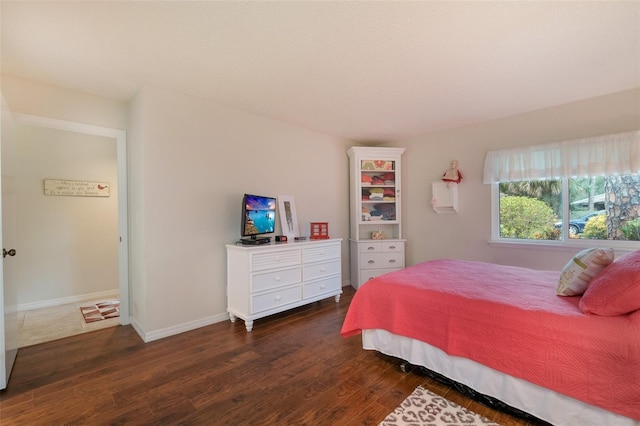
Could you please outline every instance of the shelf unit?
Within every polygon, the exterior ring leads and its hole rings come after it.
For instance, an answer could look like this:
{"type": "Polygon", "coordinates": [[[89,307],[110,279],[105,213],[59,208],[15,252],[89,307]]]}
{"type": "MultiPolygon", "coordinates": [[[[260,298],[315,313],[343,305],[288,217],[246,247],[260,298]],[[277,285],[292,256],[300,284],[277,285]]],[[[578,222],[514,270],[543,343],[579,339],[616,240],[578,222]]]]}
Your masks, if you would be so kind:
{"type": "Polygon", "coordinates": [[[351,147],[347,152],[350,159],[350,246],[351,268],[351,285],[357,289],[369,279],[387,272],[404,268],[404,241],[402,237],[401,196],[401,157],[405,148],[374,147],[351,147]]]}
{"type": "Polygon", "coordinates": [[[458,213],[458,184],[448,182],[438,181],[436,182],[432,182],[432,208],[438,213],[458,213]]]}

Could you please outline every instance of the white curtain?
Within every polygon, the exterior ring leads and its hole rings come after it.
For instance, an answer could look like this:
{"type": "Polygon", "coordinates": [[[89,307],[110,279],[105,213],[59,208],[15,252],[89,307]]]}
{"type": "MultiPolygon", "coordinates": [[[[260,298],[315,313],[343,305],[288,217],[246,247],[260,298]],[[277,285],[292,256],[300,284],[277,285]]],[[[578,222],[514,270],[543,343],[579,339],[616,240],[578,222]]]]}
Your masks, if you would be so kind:
{"type": "Polygon", "coordinates": [[[634,174],[640,172],[640,130],[628,132],[577,139],[545,144],[489,151],[485,159],[484,178],[484,184],[513,181],[551,179],[575,177],[634,174]]]}

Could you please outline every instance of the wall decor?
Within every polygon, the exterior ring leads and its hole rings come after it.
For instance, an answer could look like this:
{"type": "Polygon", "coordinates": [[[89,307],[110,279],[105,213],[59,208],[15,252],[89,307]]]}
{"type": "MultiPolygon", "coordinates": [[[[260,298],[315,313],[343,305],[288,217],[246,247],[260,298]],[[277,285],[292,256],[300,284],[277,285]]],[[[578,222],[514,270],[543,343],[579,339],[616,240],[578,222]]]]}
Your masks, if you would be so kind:
{"type": "Polygon", "coordinates": [[[458,185],[449,182],[439,181],[437,182],[432,182],[432,206],[434,211],[438,213],[458,213],[458,185]]]}
{"type": "Polygon", "coordinates": [[[292,240],[296,237],[300,236],[294,197],[287,195],[279,195],[277,196],[282,233],[292,240]]]}
{"type": "Polygon", "coordinates": [[[67,180],[45,179],[44,182],[44,195],[61,196],[99,197],[110,197],[110,183],[106,182],[95,182],[83,181],[67,180]]]}
{"type": "Polygon", "coordinates": [[[463,179],[462,173],[458,170],[458,160],[452,160],[450,168],[445,171],[442,177],[442,181],[448,182],[450,188],[453,183],[457,184],[462,183],[463,179]]]}

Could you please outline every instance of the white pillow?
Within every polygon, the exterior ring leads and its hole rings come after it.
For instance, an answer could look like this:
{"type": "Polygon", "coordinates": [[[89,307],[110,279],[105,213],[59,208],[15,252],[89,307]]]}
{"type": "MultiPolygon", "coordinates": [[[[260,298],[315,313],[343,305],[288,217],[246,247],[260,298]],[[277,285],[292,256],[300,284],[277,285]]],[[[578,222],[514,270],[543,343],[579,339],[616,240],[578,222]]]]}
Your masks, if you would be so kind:
{"type": "Polygon", "coordinates": [[[562,296],[573,296],[582,295],[586,290],[592,278],[596,276],[600,271],[613,262],[614,255],[613,248],[591,248],[580,251],[563,267],[556,290],[556,294],[562,296]]]}

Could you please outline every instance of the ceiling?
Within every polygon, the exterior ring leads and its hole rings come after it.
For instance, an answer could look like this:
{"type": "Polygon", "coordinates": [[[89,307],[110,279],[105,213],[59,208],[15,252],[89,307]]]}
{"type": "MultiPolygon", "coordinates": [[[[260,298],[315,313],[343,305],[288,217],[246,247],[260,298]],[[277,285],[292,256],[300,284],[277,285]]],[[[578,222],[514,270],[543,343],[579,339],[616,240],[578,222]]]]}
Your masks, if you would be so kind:
{"type": "Polygon", "coordinates": [[[378,2],[344,1],[246,2],[196,1],[16,2],[1,0],[1,72],[40,82],[126,101],[143,85],[157,86],[207,98],[220,104],[340,137],[357,141],[393,141],[640,87],[640,1],[594,1],[444,1],[378,2]]]}

